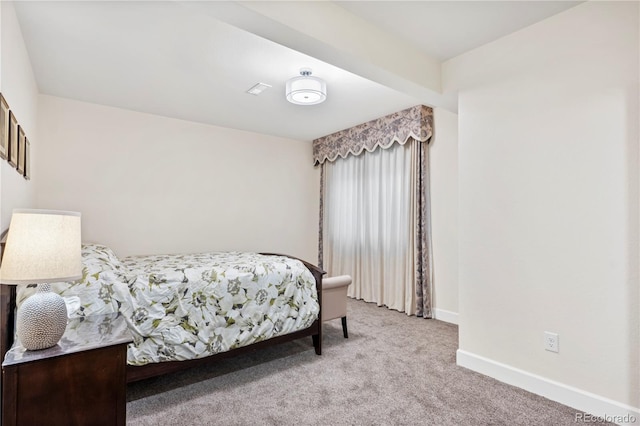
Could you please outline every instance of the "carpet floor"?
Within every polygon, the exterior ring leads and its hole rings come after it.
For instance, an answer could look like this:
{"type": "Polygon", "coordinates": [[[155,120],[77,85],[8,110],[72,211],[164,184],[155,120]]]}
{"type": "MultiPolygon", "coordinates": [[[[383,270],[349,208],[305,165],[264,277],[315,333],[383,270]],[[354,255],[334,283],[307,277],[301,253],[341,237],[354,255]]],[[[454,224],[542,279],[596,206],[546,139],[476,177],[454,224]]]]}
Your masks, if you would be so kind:
{"type": "Polygon", "coordinates": [[[457,366],[455,360],[458,338],[457,326],[434,320],[425,320],[360,301],[348,300],[349,339],[343,339],[340,319],[324,323],[323,356],[315,356],[310,337],[190,370],[131,384],[127,388],[127,424],[134,425],[472,425],[575,425],[576,410],[457,366]]]}

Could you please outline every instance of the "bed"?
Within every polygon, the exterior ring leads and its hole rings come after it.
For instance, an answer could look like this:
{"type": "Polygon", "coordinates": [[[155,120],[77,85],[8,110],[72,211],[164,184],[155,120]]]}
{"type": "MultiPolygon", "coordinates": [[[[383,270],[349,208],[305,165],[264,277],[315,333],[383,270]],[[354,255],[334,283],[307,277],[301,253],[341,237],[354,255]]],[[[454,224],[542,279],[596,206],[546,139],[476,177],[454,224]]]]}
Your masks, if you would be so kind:
{"type": "MultiPolygon", "coordinates": [[[[124,317],[135,341],[128,346],[127,363],[127,381],[131,382],[179,370],[285,341],[311,336],[316,354],[321,355],[321,280],[324,272],[313,265],[292,257],[273,254],[228,252],[170,255],[138,256],[120,259],[107,247],[96,244],[85,244],[82,249],[83,278],[71,283],[51,283],[52,290],[64,296],[70,319],[117,313],[124,317]]],[[[0,342],[2,357],[13,344],[14,309],[36,289],[21,287],[17,292],[13,286],[0,286],[1,321],[0,342]]]]}

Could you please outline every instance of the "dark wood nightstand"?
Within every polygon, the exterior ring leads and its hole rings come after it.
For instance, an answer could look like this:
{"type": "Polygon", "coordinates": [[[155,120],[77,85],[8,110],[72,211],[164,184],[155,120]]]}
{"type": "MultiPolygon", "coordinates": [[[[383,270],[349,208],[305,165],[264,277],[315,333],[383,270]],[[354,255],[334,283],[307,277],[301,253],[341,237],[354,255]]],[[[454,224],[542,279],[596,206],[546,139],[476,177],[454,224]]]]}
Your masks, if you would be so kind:
{"type": "Polygon", "coordinates": [[[27,351],[16,343],[7,354],[2,365],[2,425],[124,425],[126,416],[126,372],[127,344],[133,341],[123,317],[115,315],[97,316],[71,320],[61,341],[54,347],[39,351],[27,351]]]}

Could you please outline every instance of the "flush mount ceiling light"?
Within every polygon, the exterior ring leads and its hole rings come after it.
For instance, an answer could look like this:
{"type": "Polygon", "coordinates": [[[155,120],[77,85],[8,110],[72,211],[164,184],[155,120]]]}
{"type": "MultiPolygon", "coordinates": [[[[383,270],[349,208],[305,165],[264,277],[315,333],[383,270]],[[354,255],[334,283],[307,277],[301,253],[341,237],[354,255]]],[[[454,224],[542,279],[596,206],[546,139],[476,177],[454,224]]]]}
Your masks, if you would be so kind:
{"type": "Polygon", "coordinates": [[[301,76],[289,79],[286,83],[286,97],[289,102],[299,105],[313,105],[323,103],[326,99],[327,93],[325,81],[317,77],[311,76],[312,72],[311,68],[302,68],[300,71],[301,76]]]}

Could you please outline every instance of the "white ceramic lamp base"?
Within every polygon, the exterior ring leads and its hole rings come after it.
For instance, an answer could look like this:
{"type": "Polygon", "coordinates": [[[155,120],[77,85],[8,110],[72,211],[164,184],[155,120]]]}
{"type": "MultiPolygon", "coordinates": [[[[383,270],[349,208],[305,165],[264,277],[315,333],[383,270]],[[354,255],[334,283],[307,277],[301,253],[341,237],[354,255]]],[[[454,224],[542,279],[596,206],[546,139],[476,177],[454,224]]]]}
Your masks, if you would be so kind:
{"type": "Polygon", "coordinates": [[[67,309],[63,298],[50,290],[50,284],[40,284],[36,293],[24,301],[17,312],[17,336],[22,345],[28,350],[39,350],[48,348],[56,345],[64,333],[67,325],[67,309]]]}

